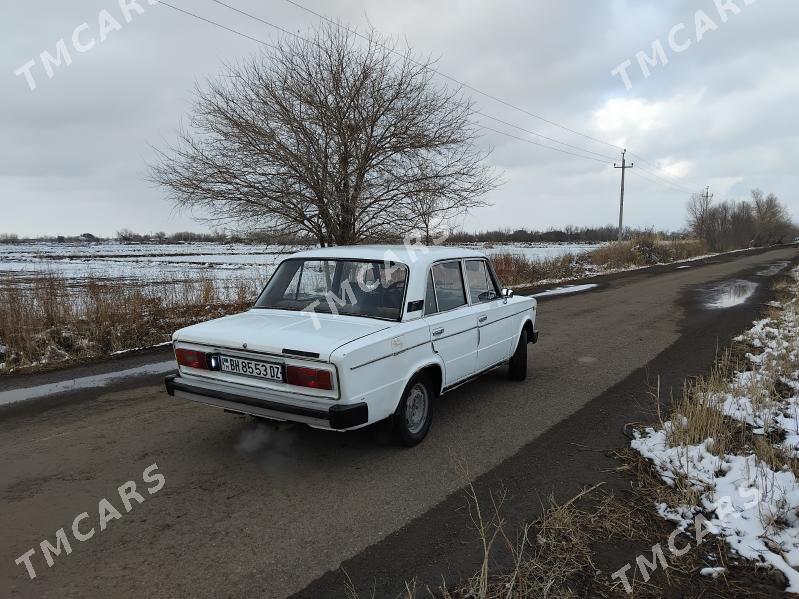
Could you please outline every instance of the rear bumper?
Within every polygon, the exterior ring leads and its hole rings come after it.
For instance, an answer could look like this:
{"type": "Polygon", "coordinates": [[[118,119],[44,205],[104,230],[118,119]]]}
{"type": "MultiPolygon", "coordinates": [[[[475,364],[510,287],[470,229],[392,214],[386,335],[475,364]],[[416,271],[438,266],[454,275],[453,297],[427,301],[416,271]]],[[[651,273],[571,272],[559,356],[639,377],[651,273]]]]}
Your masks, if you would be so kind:
{"type": "Polygon", "coordinates": [[[343,405],[337,404],[327,409],[320,409],[297,406],[260,397],[202,386],[185,381],[178,373],[165,377],[165,387],[169,395],[198,402],[232,411],[275,420],[298,422],[324,428],[343,430],[358,427],[368,423],[368,405],[364,402],[343,405]]]}

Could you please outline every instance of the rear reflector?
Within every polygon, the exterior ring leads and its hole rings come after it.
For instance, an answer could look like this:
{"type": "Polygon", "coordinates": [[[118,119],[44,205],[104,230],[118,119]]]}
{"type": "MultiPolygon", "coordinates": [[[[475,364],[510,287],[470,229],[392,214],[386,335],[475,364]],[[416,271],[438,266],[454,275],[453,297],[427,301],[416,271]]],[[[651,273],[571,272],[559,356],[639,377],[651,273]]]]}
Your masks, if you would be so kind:
{"type": "Polygon", "coordinates": [[[209,366],[206,352],[182,348],[175,349],[175,354],[178,364],[184,366],[192,368],[208,370],[209,366]]]}
{"type": "Polygon", "coordinates": [[[286,382],[291,385],[324,390],[332,390],[332,381],[331,372],[327,370],[321,370],[312,368],[286,365],[286,382]]]}

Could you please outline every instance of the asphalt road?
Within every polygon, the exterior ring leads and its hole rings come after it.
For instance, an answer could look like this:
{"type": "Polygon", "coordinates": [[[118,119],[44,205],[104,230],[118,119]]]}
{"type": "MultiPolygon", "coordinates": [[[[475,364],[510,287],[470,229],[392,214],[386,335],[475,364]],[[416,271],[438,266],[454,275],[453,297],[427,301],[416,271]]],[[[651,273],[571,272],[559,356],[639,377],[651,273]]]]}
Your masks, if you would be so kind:
{"type": "Polygon", "coordinates": [[[798,259],[799,249],[782,248],[754,254],[736,255],[683,269],[669,268],[611,277],[591,292],[549,299],[539,305],[540,342],[529,351],[530,376],[524,383],[509,382],[501,369],[439,400],[433,425],[426,442],[408,451],[379,443],[379,431],[339,434],[297,428],[278,431],[211,408],[169,398],[156,380],[0,411],[0,595],[15,597],[280,597],[295,593],[309,597],[344,596],[342,565],[358,588],[380,597],[399,592],[402,580],[417,574],[431,585],[470,573],[478,558],[462,505],[465,468],[483,489],[500,484],[509,491],[508,511],[511,523],[534,517],[550,491],[561,497],[600,477],[604,457],[590,449],[623,442],[622,425],[648,411],[647,380],[664,373],[670,383],[708,367],[716,347],[755,318],[770,289],[770,264],[798,259]],[[83,512],[89,513],[79,529],[96,528],[94,537],[79,543],[70,534],[71,554],[56,556],[48,568],[39,547],[83,512]],[[759,284],[746,304],[710,309],[718,285],[745,279],[759,284]],[[132,479],[145,499],[127,514],[116,489],[132,479]],[[165,479],[163,488],[150,496],[141,473],[154,462],[165,479]],[[99,531],[98,502],[105,497],[122,515],[99,531]],[[34,581],[13,561],[33,547],[34,581]]]}

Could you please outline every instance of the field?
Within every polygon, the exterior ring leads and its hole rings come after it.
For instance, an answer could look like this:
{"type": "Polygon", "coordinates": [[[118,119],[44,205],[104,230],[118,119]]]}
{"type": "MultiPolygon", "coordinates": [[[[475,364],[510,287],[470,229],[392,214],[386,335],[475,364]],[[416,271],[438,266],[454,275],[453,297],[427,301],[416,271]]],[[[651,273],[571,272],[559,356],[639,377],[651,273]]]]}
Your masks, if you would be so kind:
{"type": "MultiPolygon", "coordinates": [[[[127,244],[114,242],[96,243],[68,243],[45,242],[32,244],[0,244],[0,276],[23,279],[51,273],[72,280],[91,279],[144,282],[183,280],[200,277],[217,281],[229,279],[259,282],[266,280],[278,262],[287,255],[301,248],[289,246],[201,243],[171,244],[127,244]]],[[[577,255],[597,249],[599,244],[536,244],[502,245],[476,245],[490,254],[513,254],[531,260],[540,260],[558,258],[568,254],[577,255]]]]}
{"type": "MultiPolygon", "coordinates": [[[[173,331],[186,325],[246,309],[264,286],[275,266],[285,257],[301,247],[203,243],[170,244],[74,243],[49,243],[0,244],[0,374],[49,368],[150,347],[168,342],[173,331]]],[[[478,246],[496,257],[504,267],[503,278],[513,285],[521,273],[518,265],[572,263],[575,256],[596,250],[599,246],[586,244],[514,245],[478,246]]],[[[550,269],[538,277],[549,278],[550,269]]],[[[531,277],[524,273],[524,283],[531,277]]]]}
{"type": "MultiPolygon", "coordinates": [[[[186,325],[248,309],[279,262],[301,247],[291,246],[205,243],[168,244],[103,242],[87,243],[34,242],[30,243],[0,244],[0,375],[27,370],[42,370],[168,343],[172,332],[186,325]]],[[[503,285],[519,288],[693,258],[706,254],[704,244],[697,241],[666,241],[646,233],[620,244],[471,244],[490,255],[503,285]]]]}

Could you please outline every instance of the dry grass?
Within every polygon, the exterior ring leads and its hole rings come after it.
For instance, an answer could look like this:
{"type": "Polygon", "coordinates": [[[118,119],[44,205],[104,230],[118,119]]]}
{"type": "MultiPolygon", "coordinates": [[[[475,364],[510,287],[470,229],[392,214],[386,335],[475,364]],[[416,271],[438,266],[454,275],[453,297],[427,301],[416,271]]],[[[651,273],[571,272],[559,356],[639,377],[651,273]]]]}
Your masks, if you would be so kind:
{"type": "Polygon", "coordinates": [[[707,248],[703,242],[696,240],[683,240],[675,241],[663,240],[651,233],[637,234],[629,241],[618,243],[607,244],[589,253],[586,257],[597,266],[610,270],[675,262],[707,254],[707,248]]]}
{"type": "Polygon", "coordinates": [[[668,431],[669,443],[673,446],[698,445],[708,439],[714,440],[711,452],[722,456],[740,445],[741,439],[734,426],[735,422],[730,420],[723,415],[718,406],[719,399],[732,390],[731,374],[736,371],[737,363],[734,363],[731,352],[725,351],[706,377],[702,377],[686,382],[681,398],[673,404],[671,413],[668,418],[672,424],[668,431]]]}
{"type": "Polygon", "coordinates": [[[59,365],[70,362],[106,356],[114,352],[155,345],[169,340],[172,332],[182,326],[245,309],[251,302],[259,288],[259,282],[241,280],[226,282],[215,281],[204,277],[185,277],[171,281],[148,283],[88,278],[81,280],[68,279],[54,274],[24,278],[0,277],[0,345],[6,345],[5,357],[0,356],[0,363],[6,362],[0,373],[59,365]]]}
{"type": "MultiPolygon", "coordinates": [[[[584,491],[561,505],[550,498],[550,506],[539,519],[524,526],[517,537],[511,540],[500,526],[494,525],[493,536],[501,539],[513,558],[514,568],[508,572],[490,576],[486,567],[459,587],[441,590],[441,596],[448,599],[534,597],[568,598],[585,596],[581,590],[595,586],[601,572],[593,560],[595,544],[608,538],[640,539],[642,522],[637,509],[618,501],[612,495],[601,495],[582,507],[577,502],[594,491],[595,487],[584,491]]],[[[488,547],[483,564],[487,564],[488,547]]],[[[493,521],[502,522],[497,514],[493,521]]],[[[476,505],[474,497],[470,497],[471,503],[476,505]]]]}
{"type": "Polygon", "coordinates": [[[512,287],[517,286],[529,285],[546,280],[554,280],[581,277],[586,274],[585,266],[578,258],[570,253],[560,257],[538,260],[530,259],[524,256],[512,253],[502,253],[491,256],[491,261],[503,285],[512,287]]]}
{"type": "MultiPolygon", "coordinates": [[[[479,508],[473,488],[467,488],[470,510],[484,553],[483,566],[469,579],[459,584],[432,590],[414,580],[407,583],[397,598],[408,599],[419,596],[430,596],[443,599],[520,599],[524,598],[573,599],[586,597],[607,598],[637,597],[646,598],[677,597],[690,590],[695,596],[738,597],[749,589],[749,583],[753,576],[767,577],[772,574],[757,571],[754,565],[729,566],[730,570],[723,582],[697,576],[698,569],[708,564],[707,555],[716,554],[717,564],[729,565],[730,558],[726,542],[708,540],[701,546],[691,543],[686,536],[676,544],[690,547],[686,554],[678,556],[668,554],[668,569],[659,569],[645,582],[634,568],[628,572],[633,594],[627,594],[620,581],[612,578],[611,574],[640,555],[651,557],[652,546],[657,543],[665,546],[672,527],[658,516],[652,508],[662,485],[658,476],[638,454],[628,453],[624,458],[624,469],[632,471],[640,467],[641,473],[633,482],[636,488],[622,497],[598,489],[599,485],[585,490],[562,504],[550,498],[548,507],[538,519],[525,525],[511,538],[504,529],[500,502],[491,501],[491,516],[481,525],[473,519],[479,508]],[[490,572],[486,565],[495,540],[512,556],[512,565],[505,572],[490,572]]],[[[360,599],[350,580],[346,596],[350,599],[360,599]]],[[[771,588],[781,581],[757,580],[771,588]]]]}
{"type": "Polygon", "coordinates": [[[701,241],[691,240],[672,241],[659,239],[654,233],[637,234],[632,240],[620,243],[611,243],[585,254],[577,255],[569,254],[559,257],[543,259],[531,259],[519,254],[509,253],[496,254],[491,256],[492,263],[503,284],[510,287],[529,286],[545,281],[552,281],[579,278],[609,270],[614,270],[679,261],[707,254],[706,246],[701,241]]]}
{"type": "MultiPolygon", "coordinates": [[[[561,505],[550,499],[550,505],[539,519],[523,526],[512,539],[506,532],[501,512],[503,495],[490,494],[489,510],[481,509],[475,489],[469,481],[466,490],[470,516],[484,557],[481,566],[472,577],[462,583],[437,590],[420,589],[427,594],[445,599],[504,599],[534,597],[569,599],[580,597],[651,597],[706,596],[710,597],[779,596],[787,581],[780,572],[739,558],[723,538],[709,538],[701,544],[689,541],[694,531],[689,530],[676,545],[689,548],[684,555],[667,554],[668,568],[643,581],[634,568],[628,572],[633,589],[629,596],[611,574],[628,562],[635,566],[637,556],[650,556],[653,544],[665,546],[675,527],[660,517],[652,507],[660,502],[670,506],[699,505],[699,493],[688,472],[670,485],[665,484],[655,465],[629,446],[616,453],[622,464],[615,471],[628,477],[622,497],[589,489],[561,505]],[[501,572],[489,570],[489,556],[504,548],[512,558],[512,566],[501,572]],[[726,569],[720,579],[698,576],[700,568],[717,565],[726,569]]],[[[776,362],[764,377],[735,377],[745,366],[743,347],[735,346],[721,354],[709,375],[686,382],[683,395],[675,400],[666,418],[674,424],[668,433],[671,446],[691,446],[713,439],[708,449],[716,455],[753,453],[774,472],[789,468],[799,477],[799,459],[780,449],[768,435],[755,434],[749,425],[722,415],[718,403],[723,397],[746,397],[752,399],[754,410],[769,413],[772,400],[779,392],[779,377],[796,368],[794,364],[776,362]]],[[[760,516],[771,529],[778,530],[792,517],[787,504],[760,516]]],[[[416,597],[420,585],[415,581],[406,585],[401,597],[416,597]]],[[[661,427],[663,423],[658,393],[653,391],[661,427]]],[[[767,492],[773,481],[763,481],[758,486],[767,492]]],[[[795,292],[796,286],[782,286],[777,290],[795,292]]],[[[352,586],[348,597],[359,597],[352,586]]]]}

